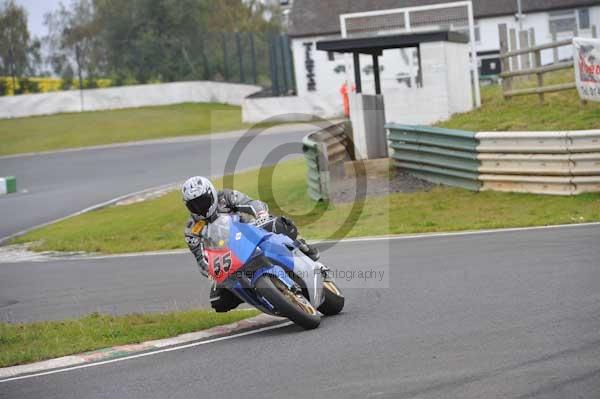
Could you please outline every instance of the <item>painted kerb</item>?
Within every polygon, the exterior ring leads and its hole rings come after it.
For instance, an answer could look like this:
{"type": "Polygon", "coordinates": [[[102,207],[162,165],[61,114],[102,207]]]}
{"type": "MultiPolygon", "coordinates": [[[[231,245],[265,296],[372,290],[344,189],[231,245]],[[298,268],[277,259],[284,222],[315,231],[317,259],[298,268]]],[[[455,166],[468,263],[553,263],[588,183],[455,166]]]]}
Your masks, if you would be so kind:
{"type": "Polygon", "coordinates": [[[430,127],[394,124],[387,124],[388,136],[394,162],[398,167],[409,170],[418,177],[437,183],[461,187],[473,190],[488,190],[563,195],[569,195],[600,191],[600,130],[565,132],[471,132],[430,127]]]}
{"type": "Polygon", "coordinates": [[[10,176],[6,177],[0,177],[0,195],[2,195],[11,193],[15,193],[17,190],[16,182],[16,178],[13,176],[10,176]]]}

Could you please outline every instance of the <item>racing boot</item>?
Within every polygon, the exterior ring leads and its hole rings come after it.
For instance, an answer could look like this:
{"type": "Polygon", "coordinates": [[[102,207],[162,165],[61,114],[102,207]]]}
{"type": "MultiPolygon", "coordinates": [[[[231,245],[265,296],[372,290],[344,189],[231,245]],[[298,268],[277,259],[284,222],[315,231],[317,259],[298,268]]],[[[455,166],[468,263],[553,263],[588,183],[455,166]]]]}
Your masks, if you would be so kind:
{"type": "Polygon", "coordinates": [[[320,256],[318,249],[317,249],[309,244],[302,238],[298,237],[296,241],[298,242],[298,246],[301,251],[315,262],[319,260],[320,256]]]}
{"type": "Polygon", "coordinates": [[[217,287],[215,282],[213,281],[211,285],[210,295],[209,297],[211,304],[211,306],[216,312],[221,313],[227,312],[237,307],[237,306],[243,302],[235,295],[226,289],[217,287]]]}

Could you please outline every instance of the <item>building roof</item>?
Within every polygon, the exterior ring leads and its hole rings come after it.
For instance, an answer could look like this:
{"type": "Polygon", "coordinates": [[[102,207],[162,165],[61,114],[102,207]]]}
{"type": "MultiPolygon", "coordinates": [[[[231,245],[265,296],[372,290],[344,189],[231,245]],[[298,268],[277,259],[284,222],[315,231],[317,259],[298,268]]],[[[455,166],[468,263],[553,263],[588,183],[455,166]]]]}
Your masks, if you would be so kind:
{"type": "Polygon", "coordinates": [[[349,53],[356,52],[366,54],[372,54],[381,55],[382,50],[397,48],[415,47],[422,43],[444,41],[458,43],[468,43],[468,37],[462,33],[447,31],[433,31],[429,32],[408,33],[371,37],[325,40],[317,42],[317,50],[330,51],[341,53],[349,53]]]}
{"type": "MultiPolygon", "coordinates": [[[[297,37],[340,34],[339,14],[369,11],[437,4],[450,2],[452,0],[295,0],[291,12],[291,21],[289,31],[290,36],[297,37]]],[[[473,0],[474,15],[475,19],[506,15],[513,15],[517,13],[517,0],[473,0]]],[[[526,13],[600,5],[599,0],[523,0],[523,13],[526,13]]]]}

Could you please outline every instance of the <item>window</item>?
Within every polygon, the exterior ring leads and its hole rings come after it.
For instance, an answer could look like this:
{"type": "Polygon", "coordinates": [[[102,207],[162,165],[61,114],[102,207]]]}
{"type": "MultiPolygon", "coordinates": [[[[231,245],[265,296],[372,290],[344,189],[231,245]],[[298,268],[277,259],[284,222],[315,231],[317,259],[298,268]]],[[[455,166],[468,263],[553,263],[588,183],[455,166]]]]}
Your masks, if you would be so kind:
{"type": "Polygon", "coordinates": [[[561,33],[571,33],[576,31],[577,24],[576,23],[576,16],[573,10],[564,10],[558,11],[550,12],[549,17],[550,32],[561,33]]]}
{"type": "Polygon", "coordinates": [[[590,18],[589,9],[585,8],[586,9],[582,9],[578,10],[578,12],[579,28],[583,30],[590,29],[590,18]]]}

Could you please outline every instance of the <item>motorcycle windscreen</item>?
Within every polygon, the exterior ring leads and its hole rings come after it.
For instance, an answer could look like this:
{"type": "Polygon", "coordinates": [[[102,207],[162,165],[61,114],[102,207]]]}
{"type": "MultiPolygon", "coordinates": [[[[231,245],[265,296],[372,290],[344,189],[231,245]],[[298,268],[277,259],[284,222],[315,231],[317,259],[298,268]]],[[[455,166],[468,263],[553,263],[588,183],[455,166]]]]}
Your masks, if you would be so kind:
{"type": "Polygon", "coordinates": [[[222,214],[214,221],[208,225],[204,234],[205,240],[205,252],[208,262],[208,273],[217,283],[221,283],[243,266],[244,262],[238,258],[230,244],[232,232],[233,218],[229,215],[222,214]]]}
{"type": "Polygon", "coordinates": [[[267,233],[253,226],[238,222],[234,216],[226,215],[220,215],[217,220],[208,225],[205,236],[206,240],[205,249],[208,259],[208,272],[219,284],[243,267],[246,262],[250,259],[259,244],[267,233]]]}

